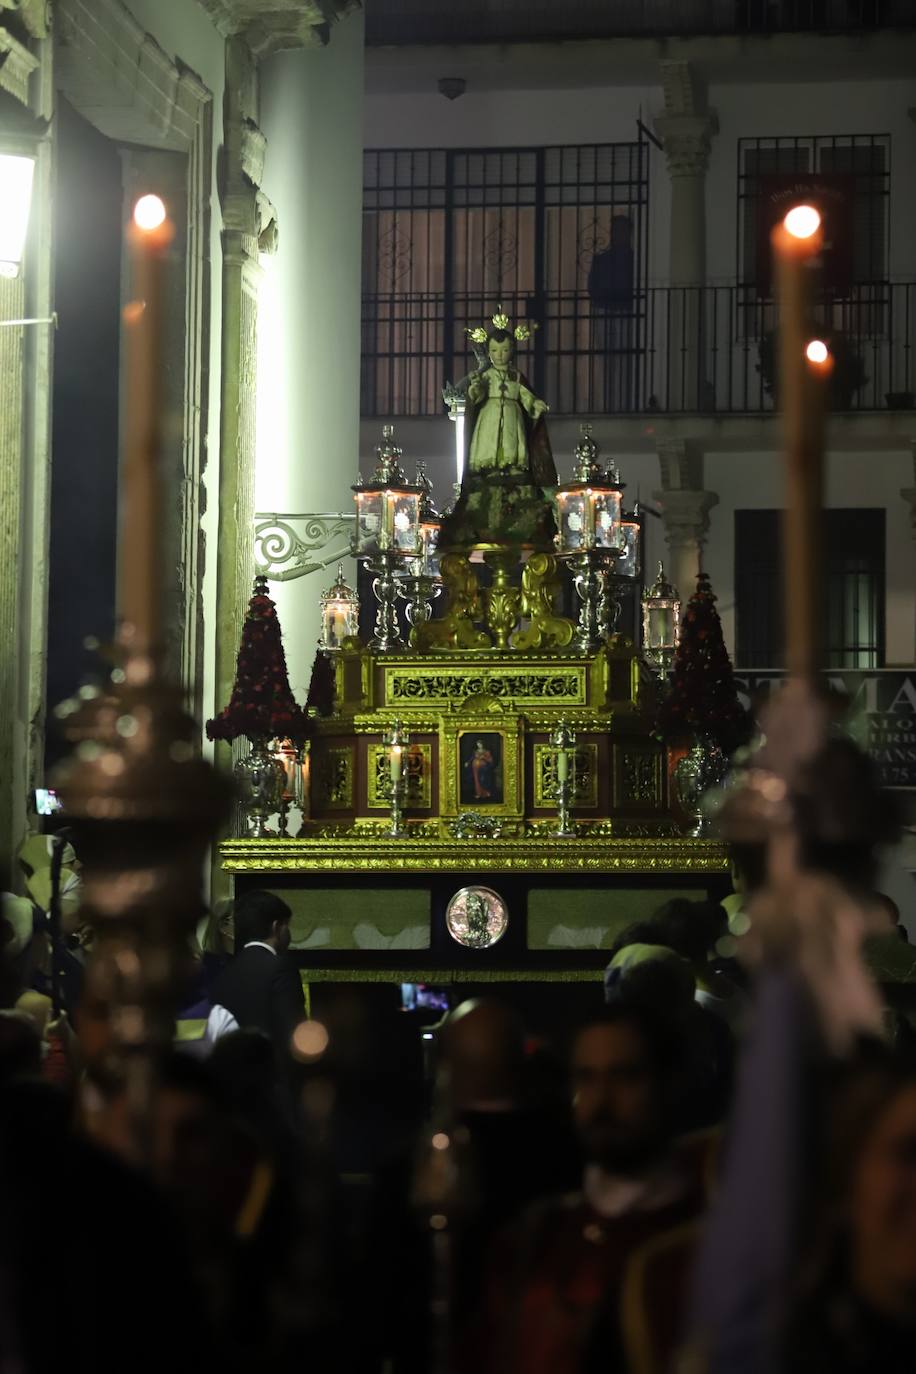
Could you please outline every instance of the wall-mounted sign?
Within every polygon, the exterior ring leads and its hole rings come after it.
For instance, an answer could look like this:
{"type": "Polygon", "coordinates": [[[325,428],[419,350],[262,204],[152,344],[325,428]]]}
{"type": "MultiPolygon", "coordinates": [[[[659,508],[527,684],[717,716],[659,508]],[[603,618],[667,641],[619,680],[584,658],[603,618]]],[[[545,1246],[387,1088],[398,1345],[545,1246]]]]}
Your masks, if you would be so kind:
{"type": "MultiPolygon", "coordinates": [[[[916,789],[916,670],[832,670],[825,670],[824,675],[831,689],[844,694],[849,700],[848,731],[875,762],[882,787],[898,789],[916,789]]],[[[755,710],[786,680],[786,673],[776,670],[736,670],[735,676],[739,694],[744,704],[755,710]]]]}
{"type": "Polygon", "coordinates": [[[756,246],[756,275],[758,294],[769,298],[773,288],[773,265],[771,233],[793,205],[804,203],[815,205],[821,215],[823,239],[821,266],[823,287],[844,295],[852,284],[854,272],[854,244],[853,235],[856,180],[852,174],[773,173],[759,175],[756,246]]]}

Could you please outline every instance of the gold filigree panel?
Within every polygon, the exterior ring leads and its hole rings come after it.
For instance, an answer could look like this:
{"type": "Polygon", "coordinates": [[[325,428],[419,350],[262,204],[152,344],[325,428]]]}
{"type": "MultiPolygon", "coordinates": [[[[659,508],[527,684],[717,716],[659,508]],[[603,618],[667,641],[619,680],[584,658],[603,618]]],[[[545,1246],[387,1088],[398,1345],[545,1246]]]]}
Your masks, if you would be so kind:
{"type": "MultiPolygon", "coordinates": [[[[597,773],[598,751],[596,743],[588,743],[577,747],[571,772],[572,790],[571,805],[578,807],[595,807],[598,803],[597,773]]],[[[557,802],[557,778],[556,774],[557,758],[555,749],[548,744],[535,744],[534,749],[534,806],[538,808],[553,807],[557,802]]]]}
{"type": "Polygon", "coordinates": [[[618,806],[635,806],[659,809],[662,805],[662,752],[618,748],[615,755],[616,773],[616,801],[618,806]]]}
{"type": "Polygon", "coordinates": [[[317,801],[319,810],[353,810],[353,788],[354,760],[352,746],[336,747],[332,746],[322,751],[317,761],[317,767],[313,776],[313,790],[317,781],[317,801]]]}
{"type": "Polygon", "coordinates": [[[476,671],[469,666],[450,668],[385,666],[384,674],[385,706],[389,708],[403,705],[460,704],[473,697],[486,696],[517,705],[585,705],[587,701],[587,666],[577,665],[527,672],[511,668],[486,668],[476,671]]]}
{"type": "MultiPolygon", "coordinates": [[[[406,809],[429,809],[431,805],[431,746],[427,744],[409,744],[403,756],[407,785],[406,809]]],[[[388,807],[391,802],[391,784],[389,755],[385,746],[369,744],[368,748],[367,803],[369,808],[388,807]]]]}

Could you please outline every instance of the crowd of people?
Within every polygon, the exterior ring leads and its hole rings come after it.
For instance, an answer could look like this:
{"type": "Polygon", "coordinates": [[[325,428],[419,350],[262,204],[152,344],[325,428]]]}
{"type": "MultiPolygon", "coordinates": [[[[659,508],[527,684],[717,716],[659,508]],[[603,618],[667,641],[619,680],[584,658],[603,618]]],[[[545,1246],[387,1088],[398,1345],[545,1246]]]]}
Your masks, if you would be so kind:
{"type": "MultiPolygon", "coordinates": [[[[764,871],[739,853],[734,896],[725,904],[677,899],[621,931],[610,951],[603,992],[561,1044],[536,1037],[508,1000],[476,999],[442,1012],[404,1011],[386,988],[338,996],[322,1020],[309,1016],[289,946],[290,910],[277,895],[253,891],[200,925],[195,985],[186,994],[183,1019],[198,1026],[158,1062],[153,1133],[145,1157],[138,1159],[124,1094],[78,1004],[54,1016],[30,933],[6,921],[0,1026],[0,1372],[22,1374],[68,1364],[81,1369],[279,1371],[302,1367],[385,1374],[660,1374],[750,1370],[842,1374],[911,1370],[916,1332],[916,1064],[905,996],[895,998],[889,972],[909,950],[899,911],[873,890],[870,860],[843,878],[872,923],[863,958],[885,996],[884,1026],[842,1042],[830,1033],[829,990],[808,977],[805,957],[754,950],[754,895],[764,871]]],[[[828,980],[849,987],[827,957],[818,963],[828,980]]]]}

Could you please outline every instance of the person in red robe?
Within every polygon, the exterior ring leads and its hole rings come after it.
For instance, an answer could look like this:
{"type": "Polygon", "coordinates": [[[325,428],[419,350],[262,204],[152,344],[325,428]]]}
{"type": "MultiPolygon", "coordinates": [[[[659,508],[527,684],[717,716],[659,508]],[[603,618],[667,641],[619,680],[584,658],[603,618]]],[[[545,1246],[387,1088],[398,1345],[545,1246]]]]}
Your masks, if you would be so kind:
{"type": "Polygon", "coordinates": [[[665,1021],[641,1006],[617,1005],[605,1009],[581,1028],[572,1048],[573,1111],[576,1129],[587,1160],[579,1192],[534,1205],[493,1247],[483,1316],[461,1364],[478,1374],[632,1374],[660,1374],[678,1347],[696,1224],[705,1210],[713,1147],[710,1134],[678,1141],[675,1134],[679,1047],[665,1021]]]}

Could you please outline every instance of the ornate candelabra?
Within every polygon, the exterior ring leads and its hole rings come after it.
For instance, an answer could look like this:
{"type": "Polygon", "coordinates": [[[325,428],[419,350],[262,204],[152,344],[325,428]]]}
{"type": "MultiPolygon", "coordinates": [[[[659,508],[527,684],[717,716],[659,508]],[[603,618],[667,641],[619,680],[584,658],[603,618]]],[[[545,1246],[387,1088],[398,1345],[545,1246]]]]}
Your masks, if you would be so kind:
{"type": "Polygon", "coordinates": [[[550,735],[550,743],[555,752],[556,768],[556,792],[558,812],[557,826],[553,833],[560,838],[574,837],[577,833],[576,825],[570,822],[570,805],[574,792],[574,771],[576,740],[575,732],[567,721],[560,721],[550,735]]]}
{"type": "Polygon", "coordinates": [[[591,425],[582,425],[582,441],[577,447],[573,481],[558,488],[556,493],[557,553],[569,562],[580,604],[577,629],[573,639],[574,647],[585,654],[591,652],[604,642],[611,631],[615,601],[610,590],[610,574],[618,558],[626,552],[620,523],[622,490],[618,475],[612,465],[602,472],[597,445],[591,435],[591,425]]]}
{"type": "Polygon", "coordinates": [[[391,797],[391,813],[388,835],[393,838],[402,838],[408,833],[403,821],[403,811],[406,800],[408,780],[405,764],[405,749],[409,742],[409,736],[396,719],[382,737],[382,742],[387,752],[391,797]]]}
{"type": "Polygon", "coordinates": [[[421,506],[424,490],[421,486],[408,483],[401,467],[402,450],[393,443],[393,425],[383,427],[383,442],[377,449],[377,465],[371,481],[365,484],[358,482],[353,488],[357,510],[357,526],[354,551],[357,557],[366,558],[370,569],[374,574],[373,591],[378,602],[374,635],[369,646],[380,652],[390,652],[402,644],[396,609],[398,586],[395,572],[402,560],[419,558],[423,552],[420,527],[421,506]]]}
{"type": "Polygon", "coordinates": [[[441,593],[442,585],[439,573],[438,543],[442,519],[433,502],[432,486],[423,463],[419,461],[416,466],[416,484],[421,490],[419,521],[419,534],[421,551],[418,557],[407,560],[399,591],[406,602],[406,615],[411,628],[409,638],[411,645],[415,645],[417,638],[415,631],[432,618],[432,603],[441,593]]]}

